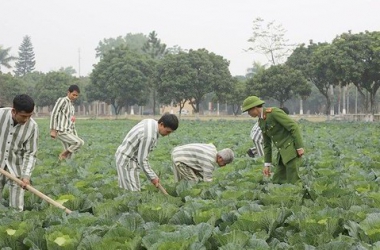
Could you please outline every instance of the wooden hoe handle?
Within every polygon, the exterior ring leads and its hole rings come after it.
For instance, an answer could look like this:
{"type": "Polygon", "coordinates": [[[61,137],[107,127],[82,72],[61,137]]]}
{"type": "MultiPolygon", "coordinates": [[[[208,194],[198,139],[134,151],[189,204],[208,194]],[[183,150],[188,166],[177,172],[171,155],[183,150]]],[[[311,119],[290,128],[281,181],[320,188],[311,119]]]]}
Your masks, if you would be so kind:
{"type": "MultiPolygon", "coordinates": [[[[64,210],[67,214],[70,214],[72,211],[62,205],[36,189],[30,185],[26,185],[26,189],[28,190],[42,199],[55,206],[59,208],[64,210]]],[[[13,181],[19,184],[20,186],[24,184],[23,183],[22,181],[3,169],[1,167],[0,169],[0,173],[4,175],[13,181]]]]}
{"type": "Polygon", "coordinates": [[[157,187],[163,194],[168,195],[169,195],[163,186],[162,186],[159,182],[157,187]]]}

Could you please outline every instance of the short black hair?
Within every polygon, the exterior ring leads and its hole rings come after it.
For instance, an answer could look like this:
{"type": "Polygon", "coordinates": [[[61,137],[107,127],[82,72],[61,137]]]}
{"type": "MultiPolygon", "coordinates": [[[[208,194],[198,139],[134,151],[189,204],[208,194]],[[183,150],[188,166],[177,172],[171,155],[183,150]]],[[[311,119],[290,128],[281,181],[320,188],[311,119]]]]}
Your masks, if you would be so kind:
{"type": "Polygon", "coordinates": [[[168,127],[172,129],[173,131],[177,129],[179,125],[179,121],[176,115],[167,113],[165,113],[158,121],[159,125],[161,123],[163,123],[164,127],[168,127]]]}
{"type": "Polygon", "coordinates": [[[69,89],[67,90],[71,93],[75,91],[78,91],[76,92],[80,93],[80,90],[79,86],[75,85],[70,85],[69,89]]]}
{"type": "Polygon", "coordinates": [[[34,110],[35,105],[34,101],[29,95],[25,94],[19,94],[21,95],[17,95],[13,100],[13,107],[17,112],[21,112],[23,111],[29,113],[33,112],[34,110]]]}

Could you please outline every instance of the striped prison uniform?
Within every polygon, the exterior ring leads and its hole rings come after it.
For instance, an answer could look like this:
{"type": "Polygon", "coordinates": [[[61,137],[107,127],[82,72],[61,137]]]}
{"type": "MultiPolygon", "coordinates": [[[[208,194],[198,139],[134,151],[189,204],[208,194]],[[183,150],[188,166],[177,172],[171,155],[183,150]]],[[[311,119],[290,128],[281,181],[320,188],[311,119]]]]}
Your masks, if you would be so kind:
{"type": "Polygon", "coordinates": [[[253,153],[259,157],[264,156],[263,141],[263,137],[262,132],[259,126],[259,124],[257,121],[252,128],[250,135],[252,139],[255,146],[252,150],[251,148],[252,153],[253,153]]]}
{"type": "Polygon", "coordinates": [[[122,143],[118,148],[115,154],[119,187],[132,191],[141,191],[139,174],[142,168],[143,171],[149,180],[152,180],[158,178],[156,174],[152,169],[148,161],[149,154],[156,147],[159,134],[157,121],[153,119],[144,119],[134,126],[126,135],[122,143]]]}
{"type": "MultiPolygon", "coordinates": [[[[19,124],[15,125],[12,117],[11,108],[0,108],[0,122],[1,126],[0,131],[0,167],[10,172],[10,173],[18,178],[30,178],[35,165],[38,145],[38,124],[31,118],[24,125],[19,124]]],[[[7,182],[9,185],[9,206],[15,208],[20,211],[22,211],[24,206],[24,190],[16,182],[6,179],[6,177],[0,174],[0,201],[2,197],[2,192],[5,185],[7,182]]]]}
{"type": "Polygon", "coordinates": [[[171,155],[172,159],[174,178],[176,182],[177,182],[183,179],[186,180],[196,181],[201,180],[206,181],[212,181],[212,174],[214,170],[218,165],[216,161],[217,155],[217,151],[216,147],[212,144],[193,143],[175,147],[172,151],[171,155]]]}
{"type": "Polygon", "coordinates": [[[50,121],[50,129],[57,130],[57,138],[61,141],[63,146],[65,150],[67,150],[72,153],[77,151],[84,145],[84,141],[80,138],[79,138],[75,129],[74,107],[70,99],[66,96],[67,97],[62,97],[58,99],[52,111],[50,121]]]}

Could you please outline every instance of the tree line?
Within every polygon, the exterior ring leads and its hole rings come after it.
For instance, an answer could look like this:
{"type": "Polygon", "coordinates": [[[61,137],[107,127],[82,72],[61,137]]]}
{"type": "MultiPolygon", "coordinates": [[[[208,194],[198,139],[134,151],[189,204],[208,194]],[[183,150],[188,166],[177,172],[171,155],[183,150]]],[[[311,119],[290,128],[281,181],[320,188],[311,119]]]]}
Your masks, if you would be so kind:
{"type": "MultiPolygon", "coordinates": [[[[116,114],[134,105],[152,107],[154,113],[158,113],[160,105],[177,105],[182,109],[187,101],[191,104],[195,113],[199,112],[206,98],[210,102],[227,103],[232,113],[236,115],[240,113],[240,105],[247,95],[257,95],[279,106],[296,106],[302,114],[303,107],[313,111],[323,109],[322,113],[331,114],[336,107],[348,110],[346,98],[351,98],[353,85],[359,96],[360,110],[365,113],[375,113],[377,91],[380,86],[380,32],[371,32],[367,31],[355,34],[349,32],[339,35],[330,43],[313,43],[289,46],[284,39],[283,30],[271,23],[265,29],[276,27],[275,31],[265,32],[256,25],[252,36],[249,40],[252,44],[251,50],[260,50],[269,57],[269,66],[255,62],[245,76],[232,76],[229,70],[229,61],[221,56],[209,51],[205,48],[185,50],[178,46],[167,48],[166,44],[161,42],[154,30],[149,35],[128,33],[125,37],[110,38],[100,41],[95,51],[99,61],[94,67],[90,75],[85,77],[74,77],[75,70],[71,67],[45,73],[34,71],[35,61],[30,37],[26,35],[19,49],[19,58],[9,56],[9,48],[0,47],[0,106],[10,102],[14,95],[21,92],[26,92],[32,95],[39,106],[52,106],[57,98],[67,91],[67,85],[76,84],[82,88],[81,102],[103,101],[112,106],[116,114]],[[1,67],[10,67],[11,60],[17,60],[14,75],[1,73],[1,67]],[[261,41],[264,36],[266,43],[261,41]]],[[[260,24],[263,20],[256,20],[255,24],[260,24]]]]}

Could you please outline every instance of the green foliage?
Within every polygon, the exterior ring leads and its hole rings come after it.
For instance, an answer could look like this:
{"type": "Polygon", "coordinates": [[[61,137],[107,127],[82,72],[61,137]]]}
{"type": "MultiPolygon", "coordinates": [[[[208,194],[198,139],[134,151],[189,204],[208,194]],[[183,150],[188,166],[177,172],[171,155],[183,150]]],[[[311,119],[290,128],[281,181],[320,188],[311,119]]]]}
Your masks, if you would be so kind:
{"type": "Polygon", "coordinates": [[[152,69],[151,62],[144,56],[123,46],[120,46],[108,51],[96,66],[90,76],[91,82],[86,89],[89,101],[100,100],[112,105],[114,108],[117,115],[123,106],[138,104],[142,105],[147,101],[146,97],[149,90],[148,87],[148,78],[151,74],[152,69]]]}
{"type": "Polygon", "coordinates": [[[1,88],[0,97],[0,105],[5,106],[12,107],[14,97],[19,94],[21,93],[25,93],[27,88],[26,87],[24,82],[18,78],[12,77],[12,75],[10,74],[1,74],[0,72],[0,90],[1,88]]]}
{"type": "Polygon", "coordinates": [[[52,227],[51,227],[47,230],[46,235],[47,248],[50,249],[75,249],[78,245],[80,241],[83,228],[79,227],[72,227],[68,225],[67,226],[61,225],[57,225],[52,227]]]}
{"type": "Polygon", "coordinates": [[[8,48],[4,48],[1,44],[0,46],[0,74],[1,72],[1,68],[2,66],[9,69],[10,68],[11,68],[10,62],[17,59],[16,57],[10,55],[9,53],[11,49],[10,47],[8,48]]]}
{"type": "Polygon", "coordinates": [[[19,48],[19,51],[17,61],[15,66],[16,68],[15,72],[16,76],[24,76],[28,73],[32,72],[35,68],[35,56],[32,43],[31,42],[31,37],[29,36],[24,36],[23,39],[22,43],[19,48]]]}
{"type": "Polygon", "coordinates": [[[220,101],[225,100],[228,92],[231,91],[231,86],[232,78],[228,68],[229,62],[222,57],[203,49],[196,50],[191,50],[187,53],[183,52],[165,57],[158,66],[158,73],[159,85],[158,92],[162,95],[161,100],[165,103],[169,103],[173,100],[177,103],[181,105],[181,101],[186,100],[191,100],[195,112],[199,113],[200,104],[206,94],[214,92],[220,101]]]}
{"type": "Polygon", "coordinates": [[[123,45],[128,47],[130,49],[137,52],[143,53],[142,48],[148,38],[144,34],[140,33],[135,34],[129,33],[124,37],[120,36],[116,38],[117,39],[113,38],[104,39],[100,41],[96,49],[96,57],[102,59],[106,53],[107,53],[114,48],[118,47],[123,45]]]}
{"type": "Polygon", "coordinates": [[[63,97],[67,95],[68,87],[73,84],[74,78],[71,76],[63,72],[48,72],[42,80],[42,81],[37,83],[36,88],[36,95],[35,99],[36,105],[41,106],[50,106],[54,105],[56,101],[59,97],[63,97]]]}
{"type": "Polygon", "coordinates": [[[83,136],[86,143],[71,161],[56,161],[62,146],[41,132],[49,130],[49,120],[37,118],[41,133],[37,164],[32,176],[33,184],[36,188],[73,211],[70,215],[27,192],[25,197],[26,211],[20,213],[8,208],[9,195],[6,187],[0,206],[0,248],[23,249],[134,249],[290,249],[376,249],[379,239],[378,224],[380,196],[378,182],[380,158],[378,154],[380,132],[378,123],[360,123],[334,122],[314,123],[301,121],[300,126],[304,136],[306,153],[300,173],[304,185],[275,185],[262,176],[263,159],[252,159],[245,155],[246,149],[252,145],[248,135],[252,124],[251,120],[237,121],[200,121],[182,120],[179,130],[167,137],[160,138],[157,147],[149,157],[152,168],[159,174],[162,185],[169,191],[170,196],[163,195],[141,174],[142,192],[129,192],[118,187],[114,158],[115,151],[125,134],[137,122],[132,120],[80,120],[77,124],[78,133],[83,136]],[[219,148],[231,147],[234,151],[236,158],[232,164],[214,171],[213,182],[185,182],[175,183],[171,167],[170,151],[174,146],[198,141],[213,142],[219,148]]]}
{"type": "Polygon", "coordinates": [[[249,92],[260,96],[264,98],[271,98],[277,100],[281,108],[287,100],[293,98],[297,95],[301,97],[305,98],[310,95],[311,91],[311,86],[306,80],[300,71],[292,69],[286,65],[274,65],[264,71],[261,71],[255,75],[253,78],[249,80],[249,92]]]}

